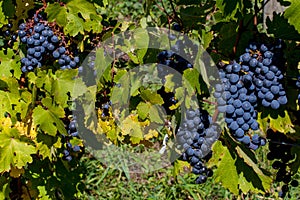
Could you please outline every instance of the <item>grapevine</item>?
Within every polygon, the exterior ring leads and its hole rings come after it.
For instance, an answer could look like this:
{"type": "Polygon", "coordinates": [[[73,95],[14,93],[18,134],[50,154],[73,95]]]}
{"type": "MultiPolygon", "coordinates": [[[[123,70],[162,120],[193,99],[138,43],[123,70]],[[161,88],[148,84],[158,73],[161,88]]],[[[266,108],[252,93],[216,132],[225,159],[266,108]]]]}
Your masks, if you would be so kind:
{"type": "Polygon", "coordinates": [[[297,0],[263,1],[252,0],[246,1],[207,0],[197,1],[145,1],[133,0],[129,2],[76,0],[60,1],[0,1],[0,199],[225,199],[297,199],[300,194],[298,190],[300,178],[299,130],[300,104],[300,29],[299,16],[296,11],[299,7],[297,0]]]}

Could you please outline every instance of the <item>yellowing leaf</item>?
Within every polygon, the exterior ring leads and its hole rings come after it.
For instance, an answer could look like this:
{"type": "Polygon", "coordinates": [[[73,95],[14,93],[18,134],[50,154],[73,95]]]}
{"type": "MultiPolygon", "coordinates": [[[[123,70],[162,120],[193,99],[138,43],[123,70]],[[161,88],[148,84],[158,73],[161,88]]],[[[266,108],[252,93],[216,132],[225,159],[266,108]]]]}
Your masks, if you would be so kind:
{"type": "Polygon", "coordinates": [[[16,178],[20,177],[21,174],[25,173],[25,172],[24,168],[18,169],[20,168],[12,167],[10,172],[10,176],[16,178]]]}
{"type": "Polygon", "coordinates": [[[129,115],[131,116],[126,117],[125,120],[122,121],[121,124],[122,135],[129,135],[132,143],[135,144],[139,143],[143,138],[143,133],[142,128],[138,121],[137,116],[129,115]]]}
{"type": "Polygon", "coordinates": [[[158,132],[156,130],[150,129],[147,134],[145,134],[144,138],[145,140],[149,140],[153,138],[154,136],[155,138],[158,137],[158,132]]]}
{"type": "MultiPolygon", "coordinates": [[[[35,154],[36,153],[35,148],[34,146],[30,145],[25,142],[20,140],[19,138],[15,138],[15,137],[4,132],[0,133],[0,142],[1,140],[0,147],[0,172],[9,171],[11,168],[11,166],[16,166],[14,167],[20,168],[24,167],[27,163],[31,163],[33,160],[31,156],[31,154],[35,154]]],[[[11,132],[15,132],[18,130],[14,129],[11,129],[11,132]]]]}

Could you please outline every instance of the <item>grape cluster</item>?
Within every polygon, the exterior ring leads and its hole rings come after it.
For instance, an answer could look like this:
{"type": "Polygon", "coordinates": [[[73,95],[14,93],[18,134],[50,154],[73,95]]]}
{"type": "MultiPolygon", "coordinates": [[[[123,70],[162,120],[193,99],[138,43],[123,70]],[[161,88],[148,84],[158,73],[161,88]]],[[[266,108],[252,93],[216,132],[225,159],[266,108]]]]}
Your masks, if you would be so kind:
{"type": "Polygon", "coordinates": [[[5,40],[5,41],[9,41],[9,45],[10,44],[16,41],[17,37],[17,35],[13,33],[12,32],[11,30],[13,26],[11,23],[8,23],[6,26],[2,27],[0,31],[0,35],[4,36],[5,40]]]}
{"type": "Polygon", "coordinates": [[[279,56],[277,52],[282,46],[280,43],[274,46],[268,47],[263,43],[258,50],[257,45],[252,44],[246,49],[246,53],[240,56],[240,61],[243,68],[247,70],[244,71],[252,72],[253,81],[258,98],[264,107],[270,107],[273,109],[278,109],[282,105],[287,104],[287,100],[286,93],[283,86],[281,82],[280,82],[284,77],[281,70],[276,66],[277,60],[279,56]]]}
{"type": "Polygon", "coordinates": [[[76,117],[72,117],[74,118],[68,122],[68,120],[65,124],[67,131],[68,135],[63,137],[63,141],[66,145],[65,144],[65,148],[63,151],[63,159],[69,161],[73,160],[72,159],[72,155],[71,157],[72,152],[75,153],[81,152],[79,151],[81,150],[80,146],[76,145],[72,146],[70,140],[75,137],[79,137],[76,126],[77,126],[76,117]]]}
{"type": "Polygon", "coordinates": [[[255,151],[258,147],[266,144],[266,140],[257,134],[253,134],[252,136],[247,135],[250,129],[254,131],[259,129],[259,125],[257,121],[257,113],[256,108],[260,105],[274,109],[278,109],[280,105],[284,105],[287,103],[287,99],[285,91],[281,82],[283,75],[282,73],[275,64],[280,62],[274,58],[274,55],[279,56],[276,49],[281,48],[281,44],[274,47],[268,47],[264,44],[260,45],[259,50],[256,44],[250,44],[245,53],[241,55],[238,62],[234,61],[227,65],[221,66],[219,73],[221,81],[221,84],[216,84],[215,87],[214,97],[217,98],[218,109],[220,113],[225,113],[225,121],[232,134],[236,139],[255,151]]]}
{"type": "Polygon", "coordinates": [[[21,59],[22,67],[22,72],[26,72],[31,71],[35,68],[40,68],[44,62],[52,58],[57,61],[61,69],[67,69],[76,68],[79,62],[79,57],[73,57],[69,56],[66,48],[63,43],[50,26],[43,20],[41,15],[36,15],[33,20],[29,21],[30,22],[20,24],[18,34],[21,42],[26,44],[26,48],[27,52],[26,57],[21,59]]]}
{"type": "Polygon", "coordinates": [[[255,109],[257,106],[257,98],[255,94],[255,87],[252,80],[251,72],[247,73],[242,73],[242,67],[237,63],[235,62],[231,64],[226,66],[224,70],[220,70],[220,76],[223,84],[216,84],[214,95],[215,98],[217,98],[218,108],[219,112],[225,113],[225,121],[230,131],[236,139],[255,151],[259,146],[260,146],[265,144],[265,140],[256,134],[251,137],[249,135],[245,135],[250,129],[255,130],[259,130],[259,125],[257,122],[257,112],[255,109]]]}
{"type": "MultiPolygon", "coordinates": [[[[161,52],[160,52],[157,57],[159,62],[157,69],[161,78],[164,79],[165,76],[171,73],[171,71],[162,66],[167,66],[178,71],[178,72],[183,73],[183,71],[189,68],[191,68],[194,66],[185,59],[171,50],[165,50],[161,52]]],[[[177,42],[180,41],[179,39],[177,42]]]]}
{"type": "Polygon", "coordinates": [[[270,160],[274,160],[273,165],[272,163],[272,168],[278,170],[276,174],[276,181],[285,183],[284,184],[280,192],[279,191],[279,196],[283,198],[285,197],[289,189],[289,184],[293,187],[297,187],[298,185],[298,181],[296,180],[292,180],[292,175],[293,175],[291,171],[289,171],[289,165],[294,159],[296,155],[292,152],[292,147],[293,146],[289,145],[294,143],[294,141],[290,139],[284,134],[280,132],[275,132],[271,129],[270,128],[267,132],[267,138],[270,139],[269,146],[269,152],[267,155],[267,159],[270,160]]]}
{"type": "Polygon", "coordinates": [[[197,109],[195,110],[188,110],[184,119],[182,125],[178,130],[176,134],[177,148],[183,150],[183,152],[180,158],[181,160],[188,161],[192,167],[192,171],[194,174],[199,175],[196,180],[196,183],[199,184],[204,183],[208,177],[212,176],[212,170],[207,168],[204,164],[205,160],[211,156],[211,147],[214,142],[218,139],[219,135],[220,129],[218,125],[212,123],[212,120],[207,111],[197,109]]]}

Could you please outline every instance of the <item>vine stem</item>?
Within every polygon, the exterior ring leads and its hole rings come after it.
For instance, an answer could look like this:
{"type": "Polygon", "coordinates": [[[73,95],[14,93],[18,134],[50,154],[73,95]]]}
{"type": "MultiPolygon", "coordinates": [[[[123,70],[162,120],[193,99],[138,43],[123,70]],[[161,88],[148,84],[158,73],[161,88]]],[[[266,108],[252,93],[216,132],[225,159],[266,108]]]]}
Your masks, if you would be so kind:
{"type": "Polygon", "coordinates": [[[36,15],[38,15],[38,13],[42,10],[43,10],[47,7],[47,3],[46,0],[43,0],[43,7],[42,7],[36,11],[36,15]]]}
{"type": "Polygon", "coordinates": [[[219,110],[217,109],[216,109],[213,115],[212,120],[214,123],[216,122],[219,114],[219,110]]]}
{"type": "Polygon", "coordinates": [[[157,2],[156,5],[160,10],[166,14],[168,18],[172,18],[171,17],[167,12],[164,7],[161,7],[157,2]]]}
{"type": "Polygon", "coordinates": [[[240,20],[239,24],[238,31],[235,42],[233,48],[233,54],[236,55],[237,47],[242,33],[243,25],[243,20],[240,20]]]}

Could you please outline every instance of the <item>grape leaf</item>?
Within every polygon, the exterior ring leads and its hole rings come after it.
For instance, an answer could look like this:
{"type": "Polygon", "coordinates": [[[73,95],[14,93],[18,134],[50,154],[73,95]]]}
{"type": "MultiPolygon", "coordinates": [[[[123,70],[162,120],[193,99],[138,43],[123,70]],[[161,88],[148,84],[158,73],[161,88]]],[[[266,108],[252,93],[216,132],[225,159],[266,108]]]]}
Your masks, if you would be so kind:
{"type": "MultiPolygon", "coordinates": [[[[189,94],[193,94],[195,92],[195,88],[198,91],[200,91],[199,74],[199,72],[195,69],[187,69],[189,70],[185,70],[183,75],[185,82],[184,80],[185,85],[184,85],[187,89],[189,92],[190,90],[189,94]]],[[[204,68],[204,74],[202,74],[206,76],[206,72],[204,68]]]]}
{"type": "Polygon", "coordinates": [[[7,24],[7,20],[3,12],[2,6],[3,2],[2,0],[0,3],[0,28],[4,25],[2,24],[7,24]]]}
{"type": "Polygon", "coordinates": [[[266,20],[267,30],[269,34],[274,34],[274,36],[278,38],[290,40],[294,40],[298,41],[300,40],[300,36],[299,34],[295,29],[295,27],[289,24],[287,19],[285,18],[283,14],[279,14],[273,13],[273,17],[272,22],[268,17],[266,20]]]}
{"type": "Polygon", "coordinates": [[[48,5],[45,11],[46,11],[48,15],[47,14],[48,21],[56,21],[58,25],[62,26],[62,27],[66,25],[67,23],[67,13],[65,7],[61,6],[59,3],[55,2],[56,3],[50,4],[48,5]]]}
{"type": "Polygon", "coordinates": [[[43,98],[42,102],[46,108],[46,109],[39,105],[33,110],[33,115],[32,115],[34,123],[40,127],[44,132],[52,136],[56,136],[58,130],[61,134],[67,134],[65,129],[64,124],[60,119],[60,118],[64,117],[64,112],[63,108],[56,106],[52,104],[52,99],[48,98],[43,98]]]}
{"type": "Polygon", "coordinates": [[[137,111],[140,119],[141,118],[143,120],[144,120],[148,117],[150,105],[148,103],[140,102],[137,107],[137,111]]]}
{"type": "Polygon", "coordinates": [[[10,130],[2,131],[0,134],[0,141],[1,139],[0,148],[0,172],[9,171],[11,168],[11,166],[16,166],[14,167],[20,168],[24,167],[27,163],[31,163],[33,160],[31,156],[31,154],[35,154],[36,152],[35,147],[21,140],[21,139],[18,135],[18,130],[14,128],[11,129],[7,127],[10,130]]]}
{"type": "Polygon", "coordinates": [[[149,42],[149,38],[148,31],[144,29],[140,28],[134,30],[134,35],[135,49],[143,49],[145,50],[141,52],[139,56],[141,57],[139,58],[143,58],[145,54],[147,51],[148,46],[149,42]]]}
{"type": "Polygon", "coordinates": [[[271,182],[271,178],[264,174],[261,169],[258,168],[256,161],[253,161],[239,146],[235,145],[234,141],[230,139],[229,143],[232,145],[228,147],[222,145],[219,141],[214,144],[213,149],[213,157],[211,161],[217,164],[217,168],[215,172],[215,180],[222,183],[223,186],[228,189],[233,193],[237,195],[239,194],[239,189],[244,193],[248,193],[249,191],[256,192],[264,192],[269,190],[271,182]]]}
{"type": "Polygon", "coordinates": [[[277,111],[266,109],[260,115],[260,119],[258,120],[262,125],[265,123],[269,123],[269,127],[274,130],[284,133],[294,133],[295,131],[293,127],[295,127],[294,126],[291,121],[290,117],[287,111],[280,111],[278,114],[277,111]]]}
{"type": "Polygon", "coordinates": [[[11,192],[10,185],[10,181],[6,178],[8,177],[2,176],[0,176],[0,199],[9,199],[9,195],[11,192]]]}
{"type": "Polygon", "coordinates": [[[65,27],[64,30],[67,33],[74,37],[75,36],[79,33],[84,34],[84,26],[83,22],[84,23],[83,19],[82,19],[77,16],[73,14],[68,14],[67,16],[67,20],[68,22],[65,27]]]}
{"type": "Polygon", "coordinates": [[[9,174],[10,174],[11,177],[17,178],[21,176],[21,175],[25,173],[25,172],[24,168],[19,168],[21,169],[14,167],[12,167],[9,174]]]}
{"type": "Polygon", "coordinates": [[[163,99],[160,95],[155,92],[150,91],[152,90],[147,89],[146,90],[142,90],[141,92],[141,96],[144,100],[149,102],[153,104],[163,105],[162,104],[164,103],[163,99]]]}
{"type": "Polygon", "coordinates": [[[19,79],[22,73],[21,71],[20,64],[18,61],[20,59],[16,55],[12,49],[8,48],[7,51],[7,53],[4,53],[4,51],[0,51],[0,77],[10,77],[13,75],[17,78],[19,79]],[[12,74],[11,70],[13,70],[13,74],[12,74]]]}
{"type": "Polygon", "coordinates": [[[15,122],[16,120],[16,115],[18,112],[17,107],[15,107],[20,105],[19,102],[20,97],[19,94],[15,93],[0,91],[0,114],[2,118],[4,116],[6,112],[10,113],[11,117],[12,117],[12,121],[15,122]]]}
{"type": "Polygon", "coordinates": [[[47,190],[45,186],[37,186],[38,192],[39,190],[39,196],[38,194],[39,199],[43,200],[47,200],[51,198],[50,197],[47,193],[47,190]]]}
{"type": "Polygon", "coordinates": [[[298,0],[290,0],[291,4],[285,11],[284,17],[287,18],[289,23],[294,26],[296,30],[300,33],[300,24],[299,20],[300,16],[299,9],[300,5],[300,1],[298,0]]]}
{"type": "Polygon", "coordinates": [[[237,19],[236,16],[235,16],[238,11],[241,10],[242,6],[242,4],[241,0],[231,0],[233,1],[219,0],[221,1],[216,1],[216,7],[221,11],[222,15],[222,19],[227,21],[231,20],[235,20],[237,19]]]}
{"type": "Polygon", "coordinates": [[[55,77],[52,84],[52,93],[55,101],[65,107],[65,106],[67,106],[68,97],[69,99],[68,93],[70,93],[70,96],[74,99],[80,96],[85,93],[86,93],[87,89],[86,85],[83,83],[82,79],[76,78],[75,78],[78,72],[77,70],[65,70],[63,71],[59,70],[55,73],[55,77]]]}
{"type": "Polygon", "coordinates": [[[138,121],[137,116],[133,116],[131,115],[126,118],[126,119],[122,121],[121,126],[122,131],[122,135],[129,135],[130,137],[130,141],[134,144],[138,144],[143,138],[143,133],[142,128],[138,121]]]}
{"type": "MultiPolygon", "coordinates": [[[[32,0],[25,0],[27,1],[21,0],[16,0],[16,10],[14,14],[15,14],[17,18],[14,21],[14,25],[17,26],[18,26],[18,22],[27,18],[28,18],[28,11],[34,8],[34,1],[32,0]]],[[[10,4],[9,5],[10,7],[14,7],[10,4]]]]}
{"type": "Polygon", "coordinates": [[[144,135],[144,139],[147,140],[149,140],[153,138],[153,137],[157,138],[158,136],[158,132],[156,130],[150,129],[147,134],[144,135]]]}
{"type": "Polygon", "coordinates": [[[48,21],[56,21],[58,25],[64,27],[65,34],[70,34],[71,36],[75,36],[79,34],[79,33],[84,34],[85,30],[89,31],[91,30],[96,33],[100,33],[102,30],[102,23],[101,25],[102,17],[99,15],[97,15],[96,9],[93,4],[85,0],[72,0],[63,6],[58,3],[49,4],[45,11],[48,15],[48,21]],[[98,28],[92,28],[96,26],[98,28]]]}
{"type": "Polygon", "coordinates": [[[165,117],[161,109],[158,105],[152,105],[150,108],[149,113],[149,117],[151,121],[151,122],[155,122],[160,124],[164,124],[164,120],[166,116],[165,117]]]}

